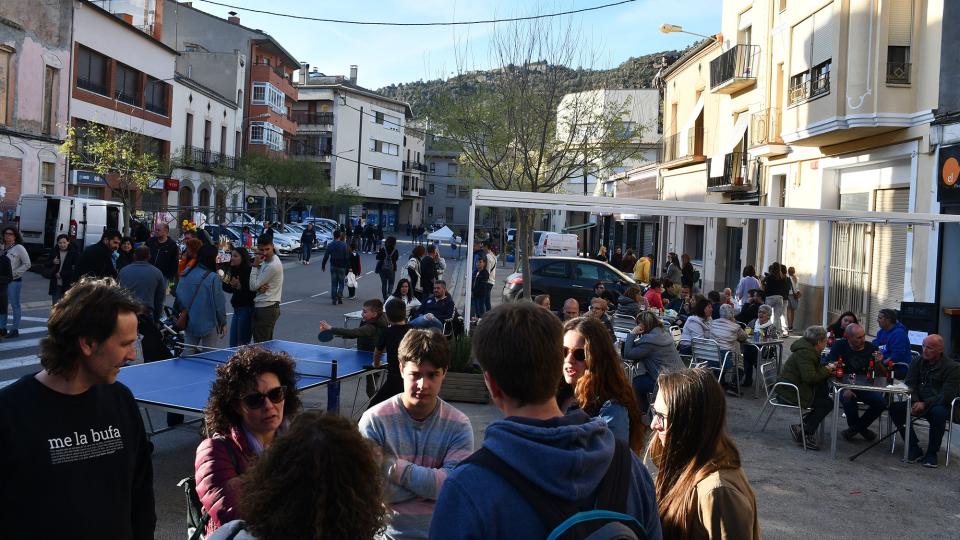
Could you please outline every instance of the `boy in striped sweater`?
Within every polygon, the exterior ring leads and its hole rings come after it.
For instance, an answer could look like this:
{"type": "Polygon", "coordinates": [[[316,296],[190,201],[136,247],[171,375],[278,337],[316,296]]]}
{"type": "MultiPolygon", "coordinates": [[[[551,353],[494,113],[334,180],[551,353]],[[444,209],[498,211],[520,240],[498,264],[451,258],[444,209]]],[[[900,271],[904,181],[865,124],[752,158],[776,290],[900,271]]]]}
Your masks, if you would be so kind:
{"type": "Polygon", "coordinates": [[[470,421],[464,414],[438,397],[449,362],[449,352],[446,340],[439,331],[410,329],[402,341],[398,350],[399,364],[404,386],[403,392],[367,410],[360,420],[359,429],[362,435],[376,443],[382,454],[382,469],[386,479],[386,500],[389,510],[389,522],[383,537],[390,539],[427,539],[436,500],[445,479],[455,466],[473,452],[473,433],[470,421]]]}

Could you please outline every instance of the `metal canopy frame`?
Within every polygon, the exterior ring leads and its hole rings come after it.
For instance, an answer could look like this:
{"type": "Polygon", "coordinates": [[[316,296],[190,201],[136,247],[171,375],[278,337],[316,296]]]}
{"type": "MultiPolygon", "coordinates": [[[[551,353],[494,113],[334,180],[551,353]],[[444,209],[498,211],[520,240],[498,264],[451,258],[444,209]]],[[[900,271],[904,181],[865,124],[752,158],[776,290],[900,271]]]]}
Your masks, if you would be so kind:
{"type": "MultiPolygon", "coordinates": [[[[472,267],[476,211],[479,207],[559,210],[607,214],[624,213],[655,216],[805,221],[824,222],[830,225],[834,223],[865,223],[935,227],[940,223],[960,223],[960,215],[888,212],[855,211],[811,208],[794,208],[761,206],[626,198],[614,198],[548,193],[538,193],[482,189],[472,190],[467,237],[467,262],[470,266],[465,275],[465,304],[464,309],[465,327],[469,333],[472,295],[472,267]]],[[[831,252],[827,250],[822,269],[824,277],[822,320],[827,324],[830,283],[829,274],[831,252]]],[[[832,244],[832,226],[827,226],[827,244],[832,244]]]]}

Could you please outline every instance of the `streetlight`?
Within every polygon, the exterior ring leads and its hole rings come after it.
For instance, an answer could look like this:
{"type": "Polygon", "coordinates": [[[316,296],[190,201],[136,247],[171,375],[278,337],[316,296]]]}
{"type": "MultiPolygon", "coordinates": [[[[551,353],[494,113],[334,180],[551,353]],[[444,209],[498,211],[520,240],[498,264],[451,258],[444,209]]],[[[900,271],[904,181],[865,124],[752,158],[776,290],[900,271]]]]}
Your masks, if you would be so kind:
{"type": "Polygon", "coordinates": [[[683,33],[713,40],[717,42],[723,42],[719,34],[710,36],[692,32],[684,30],[682,26],[668,23],[662,23],[659,29],[660,32],[665,34],[674,33],[683,33]]]}

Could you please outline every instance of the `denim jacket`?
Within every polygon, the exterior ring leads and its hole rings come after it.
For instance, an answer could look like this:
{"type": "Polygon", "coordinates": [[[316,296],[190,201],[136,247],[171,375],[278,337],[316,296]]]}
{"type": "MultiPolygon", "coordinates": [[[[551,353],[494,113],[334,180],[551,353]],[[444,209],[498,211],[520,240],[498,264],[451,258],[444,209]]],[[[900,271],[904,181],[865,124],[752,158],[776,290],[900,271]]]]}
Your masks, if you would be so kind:
{"type": "Polygon", "coordinates": [[[210,272],[198,266],[194,266],[181,277],[176,290],[176,297],[180,305],[186,310],[189,305],[189,315],[187,327],[185,333],[190,336],[199,337],[205,336],[226,325],[225,297],[216,272],[210,272]]]}

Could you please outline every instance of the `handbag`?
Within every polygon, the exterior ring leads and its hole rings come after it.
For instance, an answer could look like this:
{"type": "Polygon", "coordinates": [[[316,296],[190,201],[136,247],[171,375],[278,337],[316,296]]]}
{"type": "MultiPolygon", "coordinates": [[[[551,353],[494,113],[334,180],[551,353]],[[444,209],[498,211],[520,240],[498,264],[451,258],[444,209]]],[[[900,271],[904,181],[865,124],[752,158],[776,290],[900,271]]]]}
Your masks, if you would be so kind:
{"type": "Polygon", "coordinates": [[[175,324],[175,328],[179,330],[185,330],[188,324],[189,318],[189,311],[197,296],[202,286],[205,278],[212,272],[208,271],[201,279],[188,305],[180,313],[175,324]]]}
{"type": "MultiPolygon", "coordinates": [[[[180,480],[176,486],[184,488],[187,506],[187,534],[189,540],[202,540],[206,531],[206,526],[210,519],[210,515],[203,507],[196,489],[195,477],[191,475],[180,480]]],[[[224,446],[230,456],[231,462],[235,470],[238,468],[238,460],[234,449],[230,441],[220,437],[216,437],[212,440],[217,441],[224,446]]]]}

